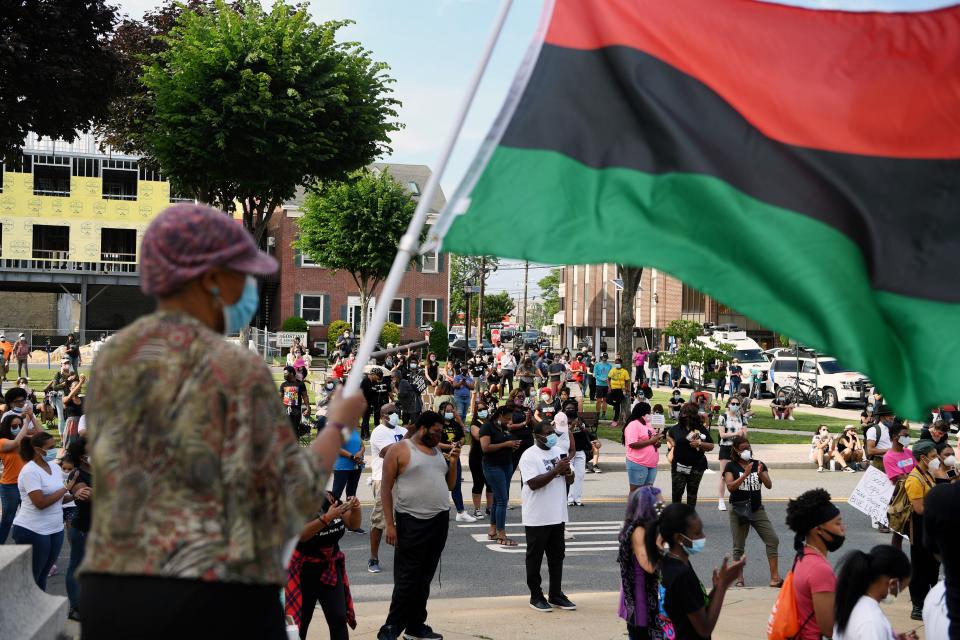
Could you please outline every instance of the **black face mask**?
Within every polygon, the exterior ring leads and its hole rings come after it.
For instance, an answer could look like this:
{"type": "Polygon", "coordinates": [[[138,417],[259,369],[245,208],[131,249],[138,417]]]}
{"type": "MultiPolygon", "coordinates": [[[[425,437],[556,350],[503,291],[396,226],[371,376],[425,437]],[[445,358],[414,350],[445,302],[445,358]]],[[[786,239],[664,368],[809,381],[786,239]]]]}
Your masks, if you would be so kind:
{"type": "Polygon", "coordinates": [[[570,410],[564,412],[567,417],[572,420],[575,420],[578,416],[578,412],[575,410],[570,410]]]}
{"type": "Polygon", "coordinates": [[[428,431],[422,436],[421,441],[424,446],[431,447],[435,447],[439,444],[440,440],[440,436],[432,434],[428,431]]]}
{"type": "Polygon", "coordinates": [[[840,549],[843,545],[845,541],[845,537],[846,536],[829,532],[825,532],[831,537],[828,541],[823,535],[824,532],[821,532],[821,536],[828,551],[832,553],[840,549]]]}

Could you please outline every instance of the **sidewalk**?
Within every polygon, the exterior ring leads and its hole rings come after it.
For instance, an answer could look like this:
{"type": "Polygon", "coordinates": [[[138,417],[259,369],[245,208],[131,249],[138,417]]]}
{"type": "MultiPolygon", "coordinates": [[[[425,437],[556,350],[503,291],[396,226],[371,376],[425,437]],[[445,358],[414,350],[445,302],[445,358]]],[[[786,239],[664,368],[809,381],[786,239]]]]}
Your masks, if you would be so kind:
{"type": "MultiPolygon", "coordinates": [[[[810,444],[759,444],[755,446],[757,454],[770,469],[807,469],[812,467],[809,458],[810,444]]],[[[602,438],[600,461],[605,472],[612,467],[617,470],[623,470],[625,465],[625,447],[618,442],[602,438]]],[[[720,469],[718,446],[706,454],[711,469],[716,470],[720,469]]],[[[668,470],[670,466],[664,453],[660,458],[658,465],[658,470],[668,470]]],[[[467,456],[469,447],[465,445],[463,456],[467,456]]],[[[802,434],[812,437],[811,433],[802,434]]],[[[660,450],[665,451],[665,447],[660,450]]]]}
{"type": "MultiPolygon", "coordinates": [[[[527,596],[509,596],[455,599],[431,599],[428,604],[429,616],[427,623],[448,640],[512,640],[540,638],[578,638],[617,639],[625,637],[625,623],[617,617],[618,593],[614,592],[567,593],[579,608],[576,612],[558,611],[547,614],[536,613],[529,609],[527,596]]],[[[768,618],[778,591],[765,587],[728,590],[713,640],[765,639],[768,618]]],[[[358,625],[351,638],[374,639],[386,616],[390,602],[356,603],[358,625]]],[[[921,622],[909,620],[910,606],[909,599],[905,593],[892,605],[881,605],[897,633],[916,628],[920,640],[924,638],[921,622]]],[[[315,615],[307,637],[312,640],[326,639],[328,631],[319,610],[315,615]]]]}

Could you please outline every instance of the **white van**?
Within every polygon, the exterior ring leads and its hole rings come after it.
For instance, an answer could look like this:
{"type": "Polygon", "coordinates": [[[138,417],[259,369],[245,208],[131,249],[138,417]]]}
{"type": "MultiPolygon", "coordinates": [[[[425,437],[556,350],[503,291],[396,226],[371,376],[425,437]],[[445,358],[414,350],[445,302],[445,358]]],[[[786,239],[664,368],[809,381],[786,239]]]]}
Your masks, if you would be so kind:
{"type": "MultiPolygon", "coordinates": [[[[773,387],[769,378],[770,363],[757,342],[747,336],[746,332],[741,330],[717,330],[707,335],[698,336],[697,340],[712,348],[716,348],[721,344],[731,345],[733,349],[730,354],[732,359],[737,359],[743,370],[742,378],[744,387],[749,389],[751,381],[751,370],[755,367],[759,368],[761,372],[763,393],[773,394],[773,387]]],[[[670,365],[660,365],[659,374],[663,384],[670,385],[670,365]]],[[[702,377],[699,363],[690,363],[690,375],[694,380],[701,381],[702,377]]],[[[691,386],[684,371],[682,376],[687,385],[691,386]]]]}
{"type": "Polygon", "coordinates": [[[811,385],[816,384],[823,394],[825,405],[829,407],[835,407],[840,403],[852,403],[863,405],[872,393],[872,384],[866,375],[846,368],[833,357],[793,356],[777,356],[771,364],[772,376],[775,389],[788,386],[792,387],[796,385],[798,367],[801,381],[811,385]]]}

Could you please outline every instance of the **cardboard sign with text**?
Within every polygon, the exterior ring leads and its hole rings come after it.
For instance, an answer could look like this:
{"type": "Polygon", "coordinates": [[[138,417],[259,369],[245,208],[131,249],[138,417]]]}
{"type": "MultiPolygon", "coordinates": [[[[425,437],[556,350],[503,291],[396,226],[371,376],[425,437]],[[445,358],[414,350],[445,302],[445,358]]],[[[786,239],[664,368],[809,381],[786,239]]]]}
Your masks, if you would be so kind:
{"type": "Polygon", "coordinates": [[[883,472],[871,466],[866,471],[858,484],[848,499],[848,504],[858,510],[884,525],[887,525],[887,509],[894,490],[894,486],[883,472]]]}

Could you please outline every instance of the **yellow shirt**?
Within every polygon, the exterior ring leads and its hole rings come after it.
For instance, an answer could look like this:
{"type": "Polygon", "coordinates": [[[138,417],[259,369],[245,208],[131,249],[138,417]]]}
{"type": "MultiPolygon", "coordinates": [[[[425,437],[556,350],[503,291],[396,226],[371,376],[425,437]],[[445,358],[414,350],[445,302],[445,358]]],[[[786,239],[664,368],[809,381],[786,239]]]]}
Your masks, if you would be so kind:
{"type": "Polygon", "coordinates": [[[927,473],[915,467],[908,475],[904,482],[904,489],[908,497],[911,501],[924,499],[928,492],[935,485],[935,480],[927,473]]]}
{"type": "Polygon", "coordinates": [[[630,379],[629,375],[623,368],[617,369],[615,368],[610,371],[608,378],[609,384],[609,388],[613,390],[617,389],[622,390],[626,388],[626,386],[630,379]]]}

